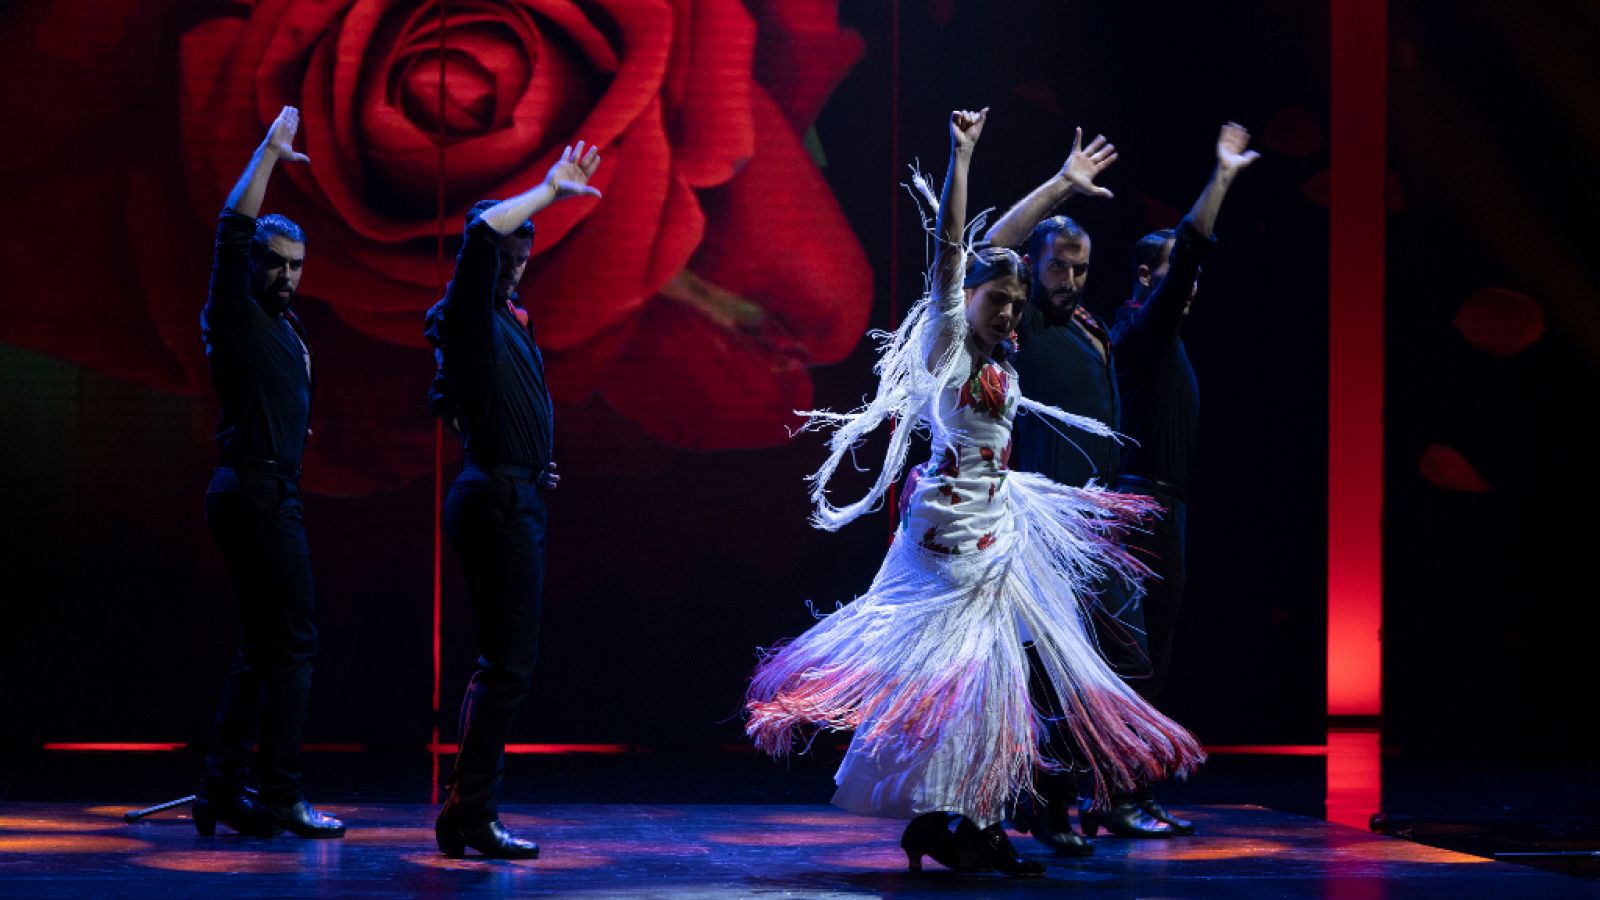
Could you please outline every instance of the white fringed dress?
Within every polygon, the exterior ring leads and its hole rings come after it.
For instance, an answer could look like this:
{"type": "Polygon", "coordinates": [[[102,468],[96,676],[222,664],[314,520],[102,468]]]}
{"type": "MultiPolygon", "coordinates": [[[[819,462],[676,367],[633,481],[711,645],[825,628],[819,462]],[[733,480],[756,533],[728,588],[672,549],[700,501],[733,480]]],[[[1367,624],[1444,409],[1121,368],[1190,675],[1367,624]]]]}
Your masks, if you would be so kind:
{"type": "Polygon", "coordinates": [[[835,804],[855,814],[903,818],[940,810],[966,815],[981,828],[1004,817],[1011,799],[1031,788],[1034,769],[1058,765],[1040,754],[1046,723],[1030,699],[1025,641],[1033,641],[1067,717],[1062,724],[1095,773],[1097,796],[1190,771],[1205,757],[1193,737],[1134,693],[1101,659],[1088,625],[1089,586],[1108,573],[1135,580],[1145,571],[1116,541],[1124,527],[1156,511],[1147,498],[1059,485],[1037,474],[1008,471],[1011,425],[1019,409],[1106,435],[1106,425],[1025,400],[1010,366],[979,357],[969,343],[959,276],[949,275],[918,303],[895,334],[880,333],[879,390],[871,402],[853,413],[812,412],[808,427],[833,429],[830,458],[812,478],[815,524],[832,530],[877,506],[903,466],[913,424],[930,431],[932,457],[908,477],[899,530],[869,590],[794,639],[765,652],[746,694],[747,732],[760,749],[784,756],[810,727],[855,731],[849,751],[836,776],[835,804]],[[832,506],[824,491],[835,468],[866,434],[890,418],[898,419],[884,466],[868,496],[845,508],[832,506]]]}

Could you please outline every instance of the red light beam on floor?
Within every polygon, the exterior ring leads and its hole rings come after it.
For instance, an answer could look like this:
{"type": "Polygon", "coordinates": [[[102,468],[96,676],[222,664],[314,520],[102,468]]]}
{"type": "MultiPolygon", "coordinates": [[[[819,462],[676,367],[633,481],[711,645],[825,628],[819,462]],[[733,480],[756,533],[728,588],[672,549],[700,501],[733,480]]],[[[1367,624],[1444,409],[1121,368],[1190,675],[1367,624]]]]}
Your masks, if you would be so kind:
{"type": "Polygon", "coordinates": [[[187,749],[187,742],[47,742],[42,747],[46,751],[99,752],[165,752],[187,749]]]}
{"type": "MultiPolygon", "coordinates": [[[[643,748],[628,744],[567,744],[545,743],[509,743],[504,746],[507,754],[549,755],[570,754],[618,755],[641,752],[643,748]]],[[[458,752],[458,743],[432,743],[428,747],[429,752],[437,754],[454,754],[458,752]]]]}
{"type": "Polygon", "coordinates": [[[1328,734],[1326,816],[1328,821],[1364,830],[1369,829],[1371,817],[1381,809],[1381,759],[1379,733],[1377,729],[1330,729],[1328,734]]]}

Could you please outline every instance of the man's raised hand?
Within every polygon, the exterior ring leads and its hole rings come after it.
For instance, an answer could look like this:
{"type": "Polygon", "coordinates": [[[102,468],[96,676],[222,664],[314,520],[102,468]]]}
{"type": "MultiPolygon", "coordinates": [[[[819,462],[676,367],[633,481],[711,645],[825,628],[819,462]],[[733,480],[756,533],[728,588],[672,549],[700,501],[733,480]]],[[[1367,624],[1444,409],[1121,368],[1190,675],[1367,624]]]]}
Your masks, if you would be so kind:
{"type": "Polygon", "coordinates": [[[545,182],[553,188],[557,200],[580,196],[601,197],[601,192],[587,183],[598,169],[601,161],[597,146],[589,146],[586,152],[584,142],[580,140],[575,146],[567,146],[559,160],[553,165],[547,174],[545,182]]]}
{"type": "Polygon", "coordinates": [[[284,106],[270,127],[265,143],[279,160],[302,163],[310,163],[309,157],[292,149],[292,143],[299,127],[299,112],[294,106],[284,106]]]}
{"type": "Polygon", "coordinates": [[[990,108],[986,107],[978,111],[958,110],[951,112],[949,125],[953,152],[970,152],[978,140],[990,108]]]}
{"type": "Polygon", "coordinates": [[[1247,167],[1261,155],[1257,152],[1247,150],[1250,140],[1250,133],[1242,126],[1232,121],[1222,125],[1217,144],[1217,159],[1219,168],[1230,173],[1235,173],[1247,167]]]}
{"type": "Polygon", "coordinates": [[[1067,184],[1070,191],[1103,198],[1110,198],[1114,196],[1111,190],[1094,184],[1094,179],[1117,159],[1116,148],[1102,135],[1096,135],[1087,147],[1082,146],[1082,128],[1076,128],[1072,151],[1060,172],[1060,176],[1067,184]]]}

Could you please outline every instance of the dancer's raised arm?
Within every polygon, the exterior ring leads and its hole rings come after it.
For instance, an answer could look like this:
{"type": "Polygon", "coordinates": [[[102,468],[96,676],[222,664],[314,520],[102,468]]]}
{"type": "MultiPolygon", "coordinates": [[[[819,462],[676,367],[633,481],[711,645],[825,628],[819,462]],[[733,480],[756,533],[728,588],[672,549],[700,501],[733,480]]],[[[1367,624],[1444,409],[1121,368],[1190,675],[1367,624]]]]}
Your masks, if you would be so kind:
{"type": "Polygon", "coordinates": [[[251,218],[257,217],[263,202],[266,187],[276,163],[281,160],[309,164],[309,157],[293,150],[291,146],[299,125],[299,113],[295,107],[285,106],[271,125],[267,135],[254,153],[246,168],[227,197],[225,208],[251,218]]]}
{"type": "Polygon", "coordinates": [[[988,111],[986,107],[980,111],[957,110],[950,113],[949,128],[951,143],[950,159],[940,198],[936,227],[937,243],[933,265],[935,276],[933,288],[936,297],[943,298],[951,284],[960,282],[965,261],[963,234],[966,226],[967,178],[971,155],[982,131],[988,111]]]}
{"type": "Polygon", "coordinates": [[[1086,147],[1082,145],[1083,131],[1077,127],[1071,152],[1058,173],[1036,188],[1009,210],[988,231],[985,238],[990,244],[1009,247],[1019,246],[1037,223],[1049,216],[1052,210],[1067,198],[1076,193],[1105,198],[1113,197],[1111,190],[1094,184],[1094,179],[1117,159],[1116,147],[1099,134],[1086,147]]]}
{"type": "Polygon", "coordinates": [[[482,220],[501,235],[510,234],[534,215],[558,200],[582,196],[601,197],[600,191],[587,183],[600,166],[601,158],[597,147],[590,145],[585,152],[584,141],[579,141],[575,147],[568,146],[540,184],[529,190],[492,206],[481,214],[482,220]]]}

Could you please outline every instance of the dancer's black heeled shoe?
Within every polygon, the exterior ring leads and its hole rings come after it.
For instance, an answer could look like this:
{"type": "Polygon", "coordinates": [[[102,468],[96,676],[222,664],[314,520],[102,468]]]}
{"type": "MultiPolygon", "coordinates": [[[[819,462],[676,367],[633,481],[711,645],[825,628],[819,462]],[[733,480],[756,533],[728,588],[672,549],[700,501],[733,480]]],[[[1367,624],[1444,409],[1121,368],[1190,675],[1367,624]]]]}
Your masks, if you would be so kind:
{"type": "Polygon", "coordinates": [[[288,807],[266,807],[266,818],[275,827],[303,838],[314,839],[344,838],[346,831],[344,824],[338,819],[318,811],[306,801],[301,800],[288,807]]]}
{"type": "Polygon", "coordinates": [[[1190,836],[1194,834],[1196,829],[1192,821],[1184,819],[1172,813],[1157,800],[1150,789],[1146,788],[1137,795],[1136,801],[1146,814],[1152,818],[1171,826],[1175,836],[1190,836]]]}
{"type": "Polygon", "coordinates": [[[1012,824],[1019,833],[1032,834],[1034,840],[1051,850],[1055,855],[1071,858],[1080,858],[1094,854],[1094,845],[1071,827],[1067,795],[1061,794],[1041,782],[1039,798],[1024,797],[1013,814],[1012,824]]]}
{"type": "Polygon", "coordinates": [[[454,822],[448,804],[436,821],[436,839],[440,850],[449,858],[460,859],[465,855],[466,848],[470,847],[486,858],[499,859],[537,859],[540,851],[538,843],[513,836],[497,817],[488,822],[462,827],[454,822]]]}
{"type": "Polygon", "coordinates": [[[957,871],[975,871],[984,868],[981,862],[970,854],[963,854],[957,844],[955,834],[958,821],[967,821],[962,817],[946,812],[934,812],[919,815],[908,824],[901,838],[901,847],[907,854],[909,869],[914,872],[922,872],[922,857],[927,856],[946,868],[957,871]]]}
{"type": "Polygon", "coordinates": [[[998,822],[981,829],[969,819],[961,817],[955,829],[956,846],[961,853],[970,853],[988,867],[1012,877],[1036,877],[1044,874],[1046,868],[1037,861],[1021,858],[1011,844],[1004,830],[998,822]]]}
{"type": "Polygon", "coordinates": [[[247,793],[239,793],[213,796],[198,794],[192,804],[191,813],[197,833],[202,836],[214,836],[217,823],[221,823],[239,834],[257,837],[270,837],[275,833],[262,808],[255,803],[247,793]]]}
{"type": "Polygon", "coordinates": [[[1106,809],[1091,809],[1087,801],[1080,801],[1080,819],[1087,837],[1095,837],[1102,827],[1113,835],[1130,838],[1171,838],[1177,833],[1173,826],[1152,816],[1131,795],[1117,795],[1112,798],[1112,804],[1106,809]]]}

